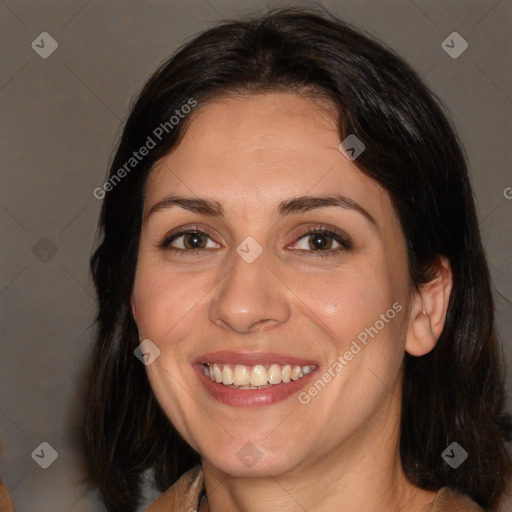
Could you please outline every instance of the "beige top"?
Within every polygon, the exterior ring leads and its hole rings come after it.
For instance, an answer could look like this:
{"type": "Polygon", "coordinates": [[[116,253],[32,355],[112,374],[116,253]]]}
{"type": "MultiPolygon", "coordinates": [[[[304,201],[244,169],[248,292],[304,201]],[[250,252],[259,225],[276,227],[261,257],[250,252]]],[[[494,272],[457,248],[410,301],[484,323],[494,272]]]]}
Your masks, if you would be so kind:
{"type": "MultiPolygon", "coordinates": [[[[203,488],[203,476],[201,467],[198,465],[193,468],[184,474],[165,492],[144,511],[147,512],[208,512],[207,504],[203,501],[199,509],[199,502],[203,488]]],[[[422,508],[420,512],[484,512],[481,508],[468,498],[447,487],[440,489],[434,501],[422,508]]]]}

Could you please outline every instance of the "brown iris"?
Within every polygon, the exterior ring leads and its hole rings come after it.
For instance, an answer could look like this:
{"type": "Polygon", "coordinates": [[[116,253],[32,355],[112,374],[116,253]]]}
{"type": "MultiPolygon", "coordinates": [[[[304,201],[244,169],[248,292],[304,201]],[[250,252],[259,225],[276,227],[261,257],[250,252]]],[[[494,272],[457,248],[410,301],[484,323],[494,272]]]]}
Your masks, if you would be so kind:
{"type": "Polygon", "coordinates": [[[310,248],[316,251],[326,249],[332,249],[332,238],[323,234],[315,234],[310,236],[309,243],[310,248]]]}

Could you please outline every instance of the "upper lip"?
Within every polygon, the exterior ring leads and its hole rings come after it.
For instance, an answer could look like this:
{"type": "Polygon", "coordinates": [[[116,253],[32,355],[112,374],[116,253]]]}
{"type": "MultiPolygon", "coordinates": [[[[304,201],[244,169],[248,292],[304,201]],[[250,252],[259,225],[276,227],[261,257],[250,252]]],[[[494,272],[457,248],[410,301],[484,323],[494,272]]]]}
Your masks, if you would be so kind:
{"type": "Polygon", "coordinates": [[[216,363],[223,363],[235,365],[238,364],[248,366],[262,365],[274,363],[284,365],[286,364],[304,366],[310,365],[317,366],[318,364],[312,360],[295,357],[277,353],[265,352],[257,352],[248,350],[232,351],[217,351],[204,354],[196,358],[192,362],[193,364],[216,363]]]}

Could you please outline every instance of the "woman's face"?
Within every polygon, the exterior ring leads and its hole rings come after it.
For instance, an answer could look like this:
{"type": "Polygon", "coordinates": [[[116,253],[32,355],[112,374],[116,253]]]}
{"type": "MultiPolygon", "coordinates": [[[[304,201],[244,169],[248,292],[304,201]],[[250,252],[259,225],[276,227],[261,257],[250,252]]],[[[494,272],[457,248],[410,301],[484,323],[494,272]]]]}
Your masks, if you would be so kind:
{"type": "Polygon", "coordinates": [[[387,447],[398,429],[401,367],[409,321],[409,292],[405,242],[387,192],[363,173],[341,151],[333,110],[329,105],[291,93],[269,93],[213,101],[194,113],[181,144],[153,168],[147,186],[137,270],[135,315],[142,339],[149,339],[161,353],[146,369],[155,395],[175,427],[208,463],[232,475],[274,475],[356,452],[371,443],[372,450],[387,447]]]}

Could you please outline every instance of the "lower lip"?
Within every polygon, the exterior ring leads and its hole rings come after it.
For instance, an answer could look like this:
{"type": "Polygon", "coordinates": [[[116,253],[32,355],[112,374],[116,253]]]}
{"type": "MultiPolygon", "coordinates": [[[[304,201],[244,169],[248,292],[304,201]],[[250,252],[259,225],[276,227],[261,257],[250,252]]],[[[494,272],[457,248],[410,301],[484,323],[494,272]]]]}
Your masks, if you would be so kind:
{"type": "Polygon", "coordinates": [[[214,398],[223,403],[236,407],[245,407],[249,408],[254,407],[266,406],[283,401],[292,395],[299,392],[307,383],[316,370],[294,381],[273,385],[270,387],[262,389],[248,389],[244,390],[232,388],[220,383],[214,382],[204,374],[204,366],[200,364],[193,365],[199,376],[201,381],[206,389],[214,398]]]}

